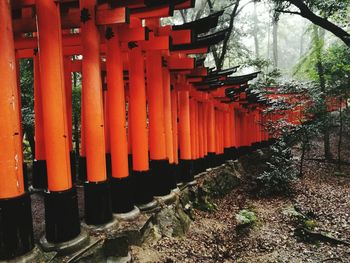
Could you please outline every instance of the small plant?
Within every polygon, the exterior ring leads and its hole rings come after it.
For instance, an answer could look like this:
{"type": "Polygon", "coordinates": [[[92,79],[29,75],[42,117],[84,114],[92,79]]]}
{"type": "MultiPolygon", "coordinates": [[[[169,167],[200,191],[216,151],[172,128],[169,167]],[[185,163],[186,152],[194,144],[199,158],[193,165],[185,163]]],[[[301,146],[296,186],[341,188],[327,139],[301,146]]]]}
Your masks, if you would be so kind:
{"type": "Polygon", "coordinates": [[[237,227],[250,227],[255,225],[257,221],[257,218],[255,212],[244,209],[245,210],[241,210],[236,216],[237,227]]]}
{"type": "Polygon", "coordinates": [[[303,223],[304,227],[305,228],[312,231],[313,230],[317,227],[317,222],[313,220],[307,219],[309,220],[305,220],[303,223]]]}
{"type": "Polygon", "coordinates": [[[290,185],[297,177],[298,173],[294,167],[293,162],[291,150],[286,143],[282,138],[273,145],[271,147],[272,152],[271,159],[267,164],[267,169],[257,177],[256,181],[257,189],[258,194],[266,196],[271,195],[288,193],[290,190],[290,185]]]}

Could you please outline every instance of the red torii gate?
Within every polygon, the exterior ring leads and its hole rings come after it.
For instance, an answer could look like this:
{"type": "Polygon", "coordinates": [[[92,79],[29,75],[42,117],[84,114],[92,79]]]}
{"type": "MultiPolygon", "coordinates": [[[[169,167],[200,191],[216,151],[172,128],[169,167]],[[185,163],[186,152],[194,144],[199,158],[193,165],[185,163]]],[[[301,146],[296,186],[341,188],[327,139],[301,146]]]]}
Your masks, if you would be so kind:
{"type": "MultiPolygon", "coordinates": [[[[147,209],[157,204],[153,199],[162,198],[167,201],[177,183],[186,183],[194,181],[194,175],[232,158],[236,149],[242,146],[248,147],[266,138],[258,132],[257,123],[258,115],[245,115],[239,120],[234,112],[238,109],[243,112],[240,104],[229,105],[221,90],[213,91],[218,87],[225,88],[235,86],[229,76],[237,69],[210,72],[201,62],[187,55],[208,53],[210,46],[218,43],[226,37],[228,31],[224,30],[208,35],[209,30],[215,28],[223,11],[184,25],[161,27],[159,18],[171,15],[174,10],[193,7],[194,1],[108,1],[86,0],[13,0],[0,2],[0,32],[2,36],[0,46],[3,51],[0,60],[0,75],[5,87],[0,94],[0,107],[5,124],[0,139],[7,151],[0,152],[0,166],[6,176],[0,176],[0,242],[0,260],[14,258],[31,251],[34,245],[33,238],[30,199],[25,191],[22,165],[23,161],[21,144],[20,91],[16,78],[19,58],[34,58],[35,126],[35,143],[37,151],[35,155],[33,181],[34,188],[45,188],[45,235],[40,242],[45,250],[66,250],[65,242],[84,244],[85,240],[81,231],[75,182],[72,136],[72,72],[82,72],[82,117],[80,158],[79,162],[80,178],[84,178],[85,216],[85,224],[96,226],[109,224],[113,219],[113,214],[137,213],[138,208],[147,209]],[[247,138],[246,132],[255,129],[255,134],[247,138]]],[[[243,78],[242,83],[249,81],[243,78]]]]}

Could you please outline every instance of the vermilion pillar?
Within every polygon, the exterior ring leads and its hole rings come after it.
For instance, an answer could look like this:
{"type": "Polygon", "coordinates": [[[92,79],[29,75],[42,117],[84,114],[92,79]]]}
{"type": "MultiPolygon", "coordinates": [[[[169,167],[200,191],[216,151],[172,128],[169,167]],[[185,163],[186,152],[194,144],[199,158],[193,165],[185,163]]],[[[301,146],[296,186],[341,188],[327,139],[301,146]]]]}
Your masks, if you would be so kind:
{"type": "Polygon", "coordinates": [[[221,160],[220,161],[220,156],[221,144],[220,146],[221,140],[221,135],[220,124],[221,120],[220,112],[219,110],[215,108],[215,144],[216,148],[215,153],[216,154],[215,161],[215,166],[221,165],[220,164],[221,160]]]}
{"type": "Polygon", "coordinates": [[[107,223],[112,219],[112,215],[110,197],[110,186],[107,180],[106,166],[104,121],[103,100],[100,60],[100,37],[98,29],[95,22],[96,0],[80,0],[80,8],[90,15],[87,19],[82,21],[81,28],[81,37],[83,50],[82,73],[82,80],[83,94],[82,92],[83,108],[84,131],[87,167],[87,181],[84,188],[85,200],[85,220],[87,224],[98,225],[107,223]]]}
{"type": "Polygon", "coordinates": [[[205,147],[204,143],[205,139],[204,126],[204,120],[205,116],[204,105],[202,102],[199,102],[198,105],[198,123],[199,143],[199,171],[197,172],[204,172],[205,170],[205,163],[204,159],[205,155],[205,147]]]}
{"type": "Polygon", "coordinates": [[[45,207],[46,237],[47,241],[55,243],[67,241],[78,236],[80,232],[80,224],[76,191],[72,185],[70,165],[67,121],[66,110],[66,101],[64,83],[64,76],[62,50],[61,27],[59,4],[52,0],[36,0],[37,22],[39,36],[40,66],[41,92],[43,100],[43,117],[45,146],[45,152],[47,164],[48,182],[48,192],[45,193],[45,207]]]}
{"type": "Polygon", "coordinates": [[[232,146],[231,139],[232,139],[231,132],[231,120],[230,111],[226,111],[223,113],[224,115],[223,125],[224,129],[224,147],[225,159],[228,160],[230,159],[231,155],[231,144],[232,146]]]}
{"type": "Polygon", "coordinates": [[[154,182],[155,195],[163,196],[164,195],[170,194],[170,189],[168,181],[170,176],[170,165],[167,156],[164,114],[164,98],[162,72],[162,62],[161,51],[147,51],[146,54],[147,88],[148,111],[149,121],[149,137],[150,159],[150,169],[154,182]]]}
{"type": "Polygon", "coordinates": [[[147,118],[146,111],[146,95],[145,84],[144,61],[140,47],[132,47],[129,51],[129,110],[130,114],[129,119],[129,126],[131,125],[132,160],[133,170],[133,175],[135,178],[135,202],[138,204],[145,204],[151,202],[153,199],[152,183],[149,169],[148,146],[147,118]]]}
{"type": "MultiPolygon", "coordinates": [[[[87,173],[86,169],[87,169],[86,157],[85,138],[85,128],[83,114],[85,106],[84,105],[84,101],[82,98],[84,96],[81,96],[81,104],[80,114],[81,118],[80,127],[80,145],[79,164],[79,178],[81,182],[85,182],[87,179],[87,173]]],[[[81,94],[85,93],[84,92],[83,88],[81,91],[81,94]]]]}
{"type": "Polygon", "coordinates": [[[107,179],[111,178],[112,171],[111,156],[111,151],[110,130],[110,126],[109,119],[110,111],[108,103],[109,91],[106,78],[106,72],[102,70],[102,81],[103,97],[104,117],[105,144],[106,162],[106,167],[107,179]]]}
{"type": "Polygon", "coordinates": [[[208,136],[208,163],[209,167],[214,167],[215,165],[216,142],[215,137],[216,133],[215,128],[215,110],[214,105],[212,101],[209,101],[207,106],[208,106],[207,114],[208,126],[207,124],[208,136]]]}
{"type": "Polygon", "coordinates": [[[32,184],[34,188],[39,189],[47,189],[47,172],[45,154],[44,132],[43,127],[43,120],[42,99],[40,81],[40,64],[39,55],[37,52],[34,57],[34,104],[35,124],[35,128],[34,132],[35,136],[35,159],[33,162],[33,167],[32,184]]]}
{"type": "Polygon", "coordinates": [[[22,141],[20,129],[19,106],[18,99],[20,95],[17,88],[16,73],[16,63],[15,58],[11,14],[10,1],[0,1],[0,48],[1,52],[0,67],[0,79],[2,86],[0,90],[0,107],[2,126],[0,137],[0,143],[3,150],[0,151],[0,234],[0,259],[1,261],[15,258],[31,251],[34,247],[32,226],[32,222],[30,198],[24,191],[23,169],[22,141]]]}
{"type": "Polygon", "coordinates": [[[191,146],[191,150],[192,168],[192,176],[196,175],[198,172],[198,166],[197,137],[198,132],[197,127],[197,120],[196,116],[197,110],[197,103],[194,98],[190,98],[190,126],[191,146]]]}
{"type": "Polygon", "coordinates": [[[109,121],[111,153],[112,173],[111,185],[112,205],[112,211],[115,213],[126,213],[132,211],[134,207],[134,202],[133,198],[131,180],[129,175],[128,160],[128,145],[126,127],[126,113],[125,96],[123,76],[123,63],[118,31],[117,26],[114,26],[107,29],[110,34],[107,40],[107,59],[106,63],[107,69],[107,75],[108,95],[107,102],[109,114],[109,121]]]}
{"type": "Polygon", "coordinates": [[[171,85],[170,80],[170,73],[167,67],[162,67],[163,83],[164,107],[164,116],[166,143],[166,151],[170,166],[169,173],[169,177],[167,181],[168,187],[169,189],[173,189],[177,187],[176,182],[176,170],[174,146],[174,137],[173,135],[174,131],[173,127],[172,104],[171,85]]]}
{"type": "Polygon", "coordinates": [[[64,60],[64,75],[65,83],[66,105],[66,110],[68,130],[68,135],[70,154],[71,171],[72,179],[73,183],[76,182],[76,156],[73,150],[72,123],[73,114],[72,109],[72,80],[71,61],[71,57],[65,57],[64,60]]]}
{"type": "Polygon", "coordinates": [[[172,118],[172,122],[173,134],[172,132],[173,140],[173,154],[175,166],[174,169],[176,180],[176,182],[180,182],[181,178],[179,170],[179,148],[178,119],[178,93],[176,89],[172,89],[171,94],[171,108],[172,112],[171,116],[172,118]]]}
{"type": "Polygon", "coordinates": [[[236,135],[236,131],[235,124],[236,126],[235,119],[235,112],[234,107],[231,107],[229,113],[230,122],[230,126],[231,144],[231,157],[234,159],[238,158],[237,157],[237,144],[236,135]]]}
{"type": "Polygon", "coordinates": [[[178,95],[178,99],[179,115],[178,113],[179,121],[179,143],[180,153],[179,170],[181,177],[182,181],[188,182],[193,181],[192,166],[191,138],[190,115],[190,104],[189,91],[184,90],[180,90],[178,95]]]}

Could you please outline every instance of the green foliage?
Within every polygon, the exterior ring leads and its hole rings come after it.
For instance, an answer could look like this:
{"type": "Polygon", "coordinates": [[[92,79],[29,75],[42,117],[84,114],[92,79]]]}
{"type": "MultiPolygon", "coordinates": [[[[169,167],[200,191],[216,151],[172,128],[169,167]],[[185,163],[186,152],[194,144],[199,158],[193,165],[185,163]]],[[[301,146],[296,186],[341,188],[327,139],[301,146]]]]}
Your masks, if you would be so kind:
{"type": "Polygon", "coordinates": [[[34,92],[33,85],[34,87],[33,72],[33,59],[22,59],[20,62],[20,76],[21,76],[20,80],[21,92],[22,114],[24,132],[32,131],[34,128],[34,92]]]}
{"type": "Polygon", "coordinates": [[[290,186],[293,181],[297,178],[297,172],[293,164],[291,149],[290,148],[282,137],[281,139],[271,146],[272,156],[271,154],[271,159],[267,164],[267,169],[261,174],[256,178],[256,182],[258,194],[265,196],[272,195],[288,193],[290,190],[290,186]]]}
{"type": "Polygon", "coordinates": [[[240,227],[249,227],[254,226],[257,222],[257,218],[255,212],[245,209],[243,210],[241,210],[237,215],[236,213],[236,218],[237,226],[240,227]]]}

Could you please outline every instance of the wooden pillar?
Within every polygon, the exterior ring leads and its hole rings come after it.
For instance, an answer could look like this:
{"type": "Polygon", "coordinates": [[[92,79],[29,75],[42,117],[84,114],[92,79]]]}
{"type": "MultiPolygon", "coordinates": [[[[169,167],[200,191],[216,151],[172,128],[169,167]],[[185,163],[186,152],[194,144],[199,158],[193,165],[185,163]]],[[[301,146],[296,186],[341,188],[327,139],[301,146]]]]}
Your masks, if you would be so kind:
{"type": "Polygon", "coordinates": [[[37,52],[34,57],[34,90],[34,103],[35,125],[34,129],[35,141],[35,160],[33,161],[33,165],[32,186],[37,189],[47,189],[47,173],[45,153],[45,149],[43,121],[42,98],[41,92],[40,77],[40,62],[39,55],[37,52]]]}
{"type": "Polygon", "coordinates": [[[19,102],[19,95],[16,77],[16,66],[12,25],[10,1],[0,1],[0,48],[1,52],[0,67],[0,79],[2,86],[0,90],[0,107],[2,126],[0,137],[0,143],[3,150],[0,153],[0,223],[0,261],[7,260],[26,254],[31,251],[34,247],[30,198],[25,192],[23,174],[23,158],[22,149],[21,126],[19,102]]]}
{"type": "Polygon", "coordinates": [[[112,215],[110,197],[110,186],[107,180],[106,166],[104,121],[103,100],[103,96],[100,61],[100,35],[95,20],[95,15],[97,0],[80,0],[80,9],[85,10],[91,16],[86,21],[82,21],[81,26],[81,38],[83,51],[82,72],[82,90],[84,130],[85,143],[87,166],[87,181],[84,185],[85,203],[85,220],[87,224],[95,225],[99,225],[107,223],[112,219],[112,215]]]}
{"type": "Polygon", "coordinates": [[[149,137],[150,159],[150,169],[154,182],[154,190],[155,195],[162,196],[170,194],[169,177],[170,179],[170,166],[167,156],[164,113],[164,97],[162,73],[162,62],[161,51],[147,51],[146,54],[147,89],[148,110],[149,122],[149,137]]]}
{"type": "Polygon", "coordinates": [[[224,116],[224,120],[223,122],[224,130],[223,128],[224,134],[224,148],[225,158],[226,160],[230,159],[231,155],[231,145],[232,147],[231,138],[232,140],[231,131],[231,118],[229,109],[228,111],[223,112],[224,116]]]}
{"type": "Polygon", "coordinates": [[[215,110],[214,105],[212,101],[209,101],[208,104],[208,109],[207,114],[208,124],[207,128],[208,132],[208,166],[210,167],[214,167],[215,165],[216,146],[215,135],[216,137],[215,122],[215,110]]]}
{"type": "Polygon", "coordinates": [[[107,29],[112,32],[111,37],[107,39],[107,59],[106,63],[107,69],[107,77],[108,95],[107,102],[109,114],[109,122],[110,136],[111,152],[112,174],[111,184],[112,190],[112,209],[114,213],[126,213],[132,211],[134,207],[134,203],[132,189],[131,180],[129,175],[128,158],[128,146],[126,126],[126,111],[125,94],[123,76],[123,62],[117,25],[107,29]]]}
{"type": "Polygon", "coordinates": [[[72,107],[72,80],[71,61],[71,57],[65,57],[64,60],[64,76],[65,84],[66,106],[67,123],[68,131],[68,136],[70,155],[71,170],[72,182],[76,182],[76,160],[75,156],[76,156],[73,150],[72,123],[73,114],[72,107]]]}
{"type": "Polygon", "coordinates": [[[198,123],[199,149],[199,171],[200,173],[205,171],[205,166],[204,159],[205,155],[204,150],[205,152],[204,145],[204,139],[205,141],[204,134],[204,110],[204,104],[201,102],[199,102],[198,105],[198,123]]]}
{"type": "Polygon", "coordinates": [[[48,190],[45,194],[46,239],[52,243],[68,241],[78,236],[80,232],[80,224],[76,191],[72,185],[70,165],[67,121],[66,110],[66,102],[64,82],[64,75],[62,49],[60,11],[59,4],[52,0],[38,0],[36,3],[38,34],[39,33],[40,68],[41,90],[43,101],[43,117],[45,146],[45,151],[47,164],[48,182],[48,190]]]}
{"type": "Polygon", "coordinates": [[[132,161],[133,165],[133,174],[135,178],[135,200],[137,204],[145,204],[151,202],[153,199],[152,183],[149,169],[148,146],[147,116],[146,111],[146,98],[144,64],[144,58],[140,47],[131,47],[129,51],[129,125],[131,125],[132,161]]]}
{"type": "Polygon", "coordinates": [[[178,121],[178,93],[176,89],[174,88],[171,92],[171,105],[172,115],[171,113],[172,120],[172,124],[173,130],[172,128],[173,134],[172,132],[174,146],[173,147],[173,154],[174,158],[176,182],[180,182],[181,180],[181,175],[179,171],[179,135],[178,128],[179,130],[178,121]]]}
{"type": "Polygon", "coordinates": [[[170,73],[168,67],[163,67],[162,70],[163,83],[164,109],[164,123],[165,127],[166,147],[167,159],[168,157],[170,167],[169,171],[168,186],[169,189],[174,189],[177,187],[176,182],[175,164],[174,139],[173,133],[174,133],[173,127],[172,110],[172,99],[171,92],[170,73]]]}
{"type": "Polygon", "coordinates": [[[180,150],[179,173],[180,171],[182,181],[189,182],[193,180],[193,175],[191,172],[192,165],[191,146],[192,143],[191,138],[190,115],[190,104],[189,91],[185,90],[180,90],[178,94],[179,120],[179,142],[180,150]]]}

